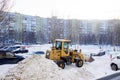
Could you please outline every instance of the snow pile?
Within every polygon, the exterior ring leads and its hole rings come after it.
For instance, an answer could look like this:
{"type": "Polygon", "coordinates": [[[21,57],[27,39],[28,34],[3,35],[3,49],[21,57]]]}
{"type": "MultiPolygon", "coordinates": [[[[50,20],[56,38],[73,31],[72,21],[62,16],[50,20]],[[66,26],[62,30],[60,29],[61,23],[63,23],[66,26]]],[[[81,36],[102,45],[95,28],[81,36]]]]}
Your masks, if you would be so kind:
{"type": "Polygon", "coordinates": [[[26,59],[18,64],[17,66],[7,72],[5,76],[2,76],[2,78],[0,78],[0,80],[56,80],[60,79],[60,75],[59,72],[60,68],[58,68],[58,67],[53,61],[49,60],[46,59],[42,57],[37,55],[34,55],[30,57],[31,58],[26,59]]]}
{"type": "Polygon", "coordinates": [[[16,66],[18,64],[3,64],[5,65],[0,65],[0,75],[4,74],[4,73],[8,72],[8,70],[16,66]]]}
{"type": "Polygon", "coordinates": [[[62,78],[62,80],[93,80],[94,76],[93,74],[83,67],[79,68],[77,67],[73,64],[69,66],[65,66],[67,67],[63,70],[62,71],[63,74],[61,74],[62,78]]]}
{"type": "Polygon", "coordinates": [[[86,69],[83,67],[79,68],[75,66],[75,64],[70,65],[66,65],[65,69],[62,69],[57,66],[52,60],[49,60],[43,57],[43,56],[38,55],[34,55],[26,59],[21,62],[16,66],[7,72],[7,73],[0,77],[0,80],[92,80],[94,77],[94,75],[86,69]]]}

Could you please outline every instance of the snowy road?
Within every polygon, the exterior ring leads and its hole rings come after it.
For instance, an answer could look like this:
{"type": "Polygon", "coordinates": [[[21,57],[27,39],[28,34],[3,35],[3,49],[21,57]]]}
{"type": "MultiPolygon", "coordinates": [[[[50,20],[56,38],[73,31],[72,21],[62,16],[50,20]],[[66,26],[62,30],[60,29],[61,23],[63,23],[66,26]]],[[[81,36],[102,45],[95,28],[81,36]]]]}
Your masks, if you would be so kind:
{"type": "Polygon", "coordinates": [[[102,78],[98,79],[99,80],[120,80],[120,72],[118,73],[116,73],[102,78]]]}

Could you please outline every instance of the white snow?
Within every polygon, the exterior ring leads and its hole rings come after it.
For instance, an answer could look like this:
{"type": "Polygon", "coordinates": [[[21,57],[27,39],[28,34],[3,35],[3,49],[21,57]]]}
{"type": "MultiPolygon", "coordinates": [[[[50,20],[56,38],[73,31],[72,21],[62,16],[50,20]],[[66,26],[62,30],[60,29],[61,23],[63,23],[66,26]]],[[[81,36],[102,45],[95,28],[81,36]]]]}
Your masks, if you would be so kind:
{"type": "Polygon", "coordinates": [[[9,70],[17,65],[17,64],[12,65],[14,64],[3,64],[5,65],[0,65],[0,75],[4,74],[5,73],[9,71],[7,70],[9,70]]]}
{"type": "Polygon", "coordinates": [[[34,55],[30,57],[21,62],[14,68],[10,70],[9,71],[5,76],[3,75],[1,79],[6,79],[4,80],[8,79],[7,80],[13,79],[18,80],[56,80],[60,78],[59,76],[60,74],[58,72],[60,68],[56,67],[58,66],[53,62],[54,61],[48,60],[38,55],[34,55]]]}
{"type": "MultiPolygon", "coordinates": [[[[20,55],[24,56],[28,59],[26,59],[21,62],[17,64],[10,64],[0,65],[0,79],[8,79],[8,80],[12,78],[14,79],[27,80],[95,80],[102,77],[119,72],[120,72],[119,70],[117,71],[115,71],[111,70],[110,65],[111,61],[110,58],[110,54],[114,55],[113,56],[120,53],[119,51],[115,52],[111,49],[114,49],[110,46],[106,46],[102,47],[103,52],[104,51],[108,52],[107,53],[106,55],[99,57],[94,57],[95,61],[91,62],[92,63],[86,62],[84,63],[83,67],[80,68],[76,67],[74,63],[71,65],[66,65],[65,69],[61,69],[51,60],[49,60],[45,58],[45,54],[43,55],[37,55],[39,56],[28,54],[35,51],[42,51],[46,52],[46,50],[51,48],[53,46],[50,44],[45,44],[43,45],[32,45],[28,47],[29,51],[29,53],[27,54],[17,54],[20,55]]],[[[74,49],[80,50],[81,49],[83,54],[86,54],[97,53],[102,50],[98,48],[98,46],[94,45],[80,45],[82,46],[76,45],[78,46],[74,45],[69,48],[74,49]]]]}

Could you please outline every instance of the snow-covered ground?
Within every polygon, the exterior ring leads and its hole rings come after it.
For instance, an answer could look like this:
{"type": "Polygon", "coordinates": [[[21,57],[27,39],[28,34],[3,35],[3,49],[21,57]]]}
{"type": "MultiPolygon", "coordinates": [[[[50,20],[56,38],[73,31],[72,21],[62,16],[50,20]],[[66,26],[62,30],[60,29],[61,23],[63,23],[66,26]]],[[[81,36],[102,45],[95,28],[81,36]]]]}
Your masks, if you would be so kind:
{"type": "Polygon", "coordinates": [[[102,49],[99,49],[99,47],[95,45],[84,45],[78,46],[80,45],[74,45],[69,48],[74,49],[78,49],[78,50],[82,49],[82,53],[85,54],[97,53],[102,50],[105,51],[106,51],[107,54],[103,56],[99,57],[94,57],[95,61],[91,62],[92,63],[86,62],[84,63],[83,67],[79,68],[75,66],[75,64],[70,65],[66,65],[65,69],[61,69],[58,67],[50,60],[45,59],[45,55],[39,55],[39,57],[35,55],[31,56],[31,53],[35,51],[44,51],[44,52],[52,47],[51,44],[46,44],[42,45],[31,45],[26,47],[29,49],[29,53],[27,54],[18,54],[26,57],[30,57],[17,64],[10,64],[0,65],[0,79],[7,79],[9,80],[11,78],[15,79],[28,80],[95,80],[102,77],[119,72],[120,72],[120,71],[112,71],[110,67],[110,62],[111,62],[110,58],[110,54],[114,55],[119,54],[118,50],[117,52],[112,51],[113,49],[113,47],[109,46],[103,46],[102,49]]]}

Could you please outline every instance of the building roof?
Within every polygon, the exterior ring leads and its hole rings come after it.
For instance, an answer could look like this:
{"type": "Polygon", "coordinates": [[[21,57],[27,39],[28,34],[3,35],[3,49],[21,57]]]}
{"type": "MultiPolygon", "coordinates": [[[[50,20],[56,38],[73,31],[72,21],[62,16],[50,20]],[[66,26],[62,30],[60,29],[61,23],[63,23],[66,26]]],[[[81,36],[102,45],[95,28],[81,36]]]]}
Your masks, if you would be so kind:
{"type": "Polygon", "coordinates": [[[63,39],[55,39],[55,41],[62,41],[67,42],[71,42],[71,40],[63,39]]]}

